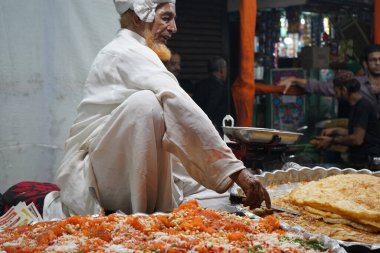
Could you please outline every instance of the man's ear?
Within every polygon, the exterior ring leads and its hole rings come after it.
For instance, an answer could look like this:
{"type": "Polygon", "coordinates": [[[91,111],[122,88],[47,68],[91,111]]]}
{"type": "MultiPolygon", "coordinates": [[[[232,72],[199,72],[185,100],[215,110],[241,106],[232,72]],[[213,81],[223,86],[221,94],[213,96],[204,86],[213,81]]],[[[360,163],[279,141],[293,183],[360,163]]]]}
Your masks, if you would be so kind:
{"type": "Polygon", "coordinates": [[[348,96],[348,90],[344,85],[341,90],[343,94],[347,94],[348,96]]]}
{"type": "Polygon", "coordinates": [[[141,23],[142,22],[138,16],[137,16],[135,12],[133,12],[132,21],[135,27],[138,27],[141,23]]]}
{"type": "Polygon", "coordinates": [[[362,62],[363,66],[364,69],[368,69],[368,64],[366,60],[365,60],[362,62]]]}

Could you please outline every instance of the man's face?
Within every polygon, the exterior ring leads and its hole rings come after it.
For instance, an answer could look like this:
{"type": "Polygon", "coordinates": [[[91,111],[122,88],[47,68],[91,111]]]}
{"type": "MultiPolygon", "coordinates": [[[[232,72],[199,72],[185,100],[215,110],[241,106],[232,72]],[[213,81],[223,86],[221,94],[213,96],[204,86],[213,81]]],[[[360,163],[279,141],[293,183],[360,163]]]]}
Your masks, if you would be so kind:
{"type": "Polygon", "coordinates": [[[148,47],[150,47],[158,56],[162,61],[169,61],[171,57],[171,52],[166,46],[167,42],[171,37],[177,30],[175,20],[176,14],[175,9],[175,5],[171,3],[166,3],[157,5],[155,17],[153,23],[149,23],[144,32],[144,36],[147,42],[148,47]]]}
{"type": "Polygon", "coordinates": [[[220,75],[222,80],[225,81],[227,80],[227,66],[226,64],[224,65],[223,66],[220,71],[221,71],[221,75],[220,75]]]}
{"type": "Polygon", "coordinates": [[[373,52],[369,54],[367,58],[367,67],[369,75],[376,76],[374,77],[379,77],[380,75],[380,52],[373,52]]]}
{"type": "Polygon", "coordinates": [[[347,90],[345,88],[335,87],[334,86],[335,96],[338,100],[347,100],[347,90]]]}
{"type": "Polygon", "coordinates": [[[178,77],[181,69],[181,58],[179,54],[175,53],[176,54],[172,54],[172,56],[170,60],[168,61],[166,65],[168,70],[172,73],[173,73],[174,76],[178,77]]]}
{"type": "Polygon", "coordinates": [[[157,5],[155,18],[152,25],[152,29],[151,30],[153,34],[153,38],[156,43],[167,44],[167,41],[171,38],[173,34],[177,32],[176,22],[175,21],[176,13],[175,4],[171,3],[164,3],[164,4],[157,5]]]}

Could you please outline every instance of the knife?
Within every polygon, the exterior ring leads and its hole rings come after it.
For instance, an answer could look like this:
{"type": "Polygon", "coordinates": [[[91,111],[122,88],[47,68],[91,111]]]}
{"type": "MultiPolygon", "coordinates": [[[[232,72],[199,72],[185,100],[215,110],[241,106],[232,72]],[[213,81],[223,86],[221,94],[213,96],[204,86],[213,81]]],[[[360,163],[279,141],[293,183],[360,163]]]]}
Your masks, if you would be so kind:
{"type": "MultiPolygon", "coordinates": [[[[272,204],[270,210],[276,211],[289,213],[295,215],[300,215],[300,213],[296,211],[280,207],[272,204]]],[[[236,204],[242,204],[243,202],[243,198],[242,196],[231,193],[230,195],[230,199],[231,203],[236,204]]],[[[266,207],[264,203],[262,203],[261,207],[266,207]]]]}
{"type": "MultiPolygon", "coordinates": [[[[272,204],[270,209],[275,210],[273,211],[277,211],[289,213],[295,215],[300,215],[300,213],[296,211],[280,207],[272,204]]],[[[265,207],[265,205],[263,205],[260,207],[265,207]]]]}

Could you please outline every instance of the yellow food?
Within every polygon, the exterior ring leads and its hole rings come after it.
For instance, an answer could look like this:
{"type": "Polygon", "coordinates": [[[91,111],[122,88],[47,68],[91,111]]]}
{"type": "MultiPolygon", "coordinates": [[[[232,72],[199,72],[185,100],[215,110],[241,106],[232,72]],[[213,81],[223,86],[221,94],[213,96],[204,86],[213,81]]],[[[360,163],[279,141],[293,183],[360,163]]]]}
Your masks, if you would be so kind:
{"type": "Polygon", "coordinates": [[[282,212],[280,213],[275,213],[274,216],[278,219],[290,225],[296,226],[300,226],[312,233],[325,235],[338,240],[356,242],[368,244],[378,244],[380,241],[380,234],[378,233],[368,232],[364,230],[356,228],[350,225],[345,224],[333,223],[328,223],[321,219],[315,218],[311,216],[307,215],[301,215],[297,216],[287,213],[282,212]]]}
{"type": "Polygon", "coordinates": [[[325,211],[340,215],[344,218],[364,224],[369,224],[380,229],[380,178],[372,175],[362,174],[349,174],[347,175],[337,175],[328,177],[317,181],[313,181],[295,189],[289,194],[289,200],[293,203],[299,206],[308,206],[323,211],[325,211]]]}
{"type": "Polygon", "coordinates": [[[368,243],[380,243],[380,178],[373,175],[363,174],[346,174],[344,175],[336,175],[328,177],[315,181],[300,184],[289,193],[271,200],[274,204],[285,208],[295,210],[303,214],[299,216],[290,215],[285,213],[274,214],[276,217],[292,225],[299,225],[307,229],[311,232],[327,235],[335,239],[368,243]]]}

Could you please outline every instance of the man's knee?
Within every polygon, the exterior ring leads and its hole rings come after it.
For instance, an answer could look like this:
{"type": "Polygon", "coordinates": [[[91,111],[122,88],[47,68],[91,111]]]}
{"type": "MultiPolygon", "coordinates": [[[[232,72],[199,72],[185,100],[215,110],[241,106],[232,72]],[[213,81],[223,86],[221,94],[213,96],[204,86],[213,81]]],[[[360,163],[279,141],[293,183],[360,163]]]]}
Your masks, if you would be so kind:
{"type": "Polygon", "coordinates": [[[125,104],[125,108],[129,113],[133,113],[134,117],[140,115],[144,117],[152,117],[156,120],[162,120],[163,118],[163,109],[158,99],[155,94],[151,91],[147,90],[142,90],[144,91],[139,91],[130,96],[123,104],[125,104]]]}

